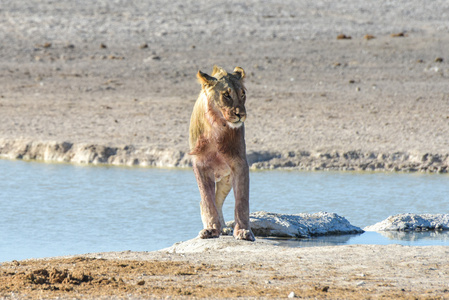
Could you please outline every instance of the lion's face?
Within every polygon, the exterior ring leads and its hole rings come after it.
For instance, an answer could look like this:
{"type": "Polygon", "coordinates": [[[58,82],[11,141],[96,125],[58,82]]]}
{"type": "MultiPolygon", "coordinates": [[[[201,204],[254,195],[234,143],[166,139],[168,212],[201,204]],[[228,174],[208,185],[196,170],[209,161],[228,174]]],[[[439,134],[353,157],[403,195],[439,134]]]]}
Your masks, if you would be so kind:
{"type": "Polygon", "coordinates": [[[236,67],[233,73],[229,74],[223,69],[215,66],[211,77],[206,74],[199,71],[197,76],[207,97],[208,103],[208,109],[213,109],[225,119],[227,124],[232,128],[239,128],[246,119],[246,111],[245,107],[246,95],[245,88],[243,84],[243,79],[245,75],[244,71],[241,67],[236,67]]]}

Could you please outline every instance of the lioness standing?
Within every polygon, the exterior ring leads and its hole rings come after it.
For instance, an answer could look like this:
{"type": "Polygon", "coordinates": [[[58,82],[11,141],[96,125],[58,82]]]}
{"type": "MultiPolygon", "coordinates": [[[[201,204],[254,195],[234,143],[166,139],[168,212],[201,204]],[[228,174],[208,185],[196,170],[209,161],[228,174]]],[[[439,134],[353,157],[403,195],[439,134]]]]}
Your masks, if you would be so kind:
{"type": "Polygon", "coordinates": [[[204,239],[218,237],[225,226],[222,210],[223,203],[230,190],[234,188],[235,202],[235,226],[233,234],[236,239],[255,240],[250,228],[249,217],[249,169],[246,157],[246,149],[244,135],[244,122],[246,118],[245,102],[246,96],[243,80],[245,73],[241,67],[235,67],[233,74],[228,74],[224,69],[214,66],[211,76],[199,71],[197,77],[202,86],[201,92],[196,102],[192,113],[189,133],[190,153],[193,157],[193,167],[201,196],[201,215],[204,229],[200,231],[199,236],[204,239]]]}

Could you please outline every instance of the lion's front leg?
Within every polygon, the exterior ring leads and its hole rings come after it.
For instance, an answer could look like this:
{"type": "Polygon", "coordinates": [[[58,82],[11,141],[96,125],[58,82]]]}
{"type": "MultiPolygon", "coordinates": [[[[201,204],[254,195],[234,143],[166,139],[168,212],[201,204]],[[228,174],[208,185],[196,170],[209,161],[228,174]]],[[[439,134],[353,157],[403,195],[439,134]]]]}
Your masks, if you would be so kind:
{"type": "Polygon", "coordinates": [[[234,169],[233,184],[235,199],[235,226],[233,236],[237,239],[244,240],[255,241],[255,238],[252,232],[250,227],[249,214],[249,167],[246,160],[242,160],[234,169]]]}
{"type": "Polygon", "coordinates": [[[199,237],[203,239],[220,237],[221,229],[220,220],[218,212],[215,203],[215,184],[213,172],[211,172],[210,168],[199,166],[195,161],[193,167],[195,176],[197,180],[198,185],[201,197],[200,207],[201,209],[201,216],[203,224],[204,229],[199,232],[199,237]]]}

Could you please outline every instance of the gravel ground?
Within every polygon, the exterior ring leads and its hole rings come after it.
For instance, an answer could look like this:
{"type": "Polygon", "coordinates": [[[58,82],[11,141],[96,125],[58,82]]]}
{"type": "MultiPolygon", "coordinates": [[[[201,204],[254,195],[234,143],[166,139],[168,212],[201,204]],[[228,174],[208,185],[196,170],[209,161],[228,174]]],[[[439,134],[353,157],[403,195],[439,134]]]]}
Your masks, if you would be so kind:
{"type": "Polygon", "coordinates": [[[0,155],[9,158],[48,159],[43,152],[29,153],[32,143],[68,143],[72,152],[80,151],[77,146],[109,147],[106,154],[93,151],[82,159],[73,159],[73,152],[61,157],[61,161],[170,166],[189,166],[187,135],[190,113],[200,88],[195,75],[198,69],[210,72],[214,63],[232,70],[237,64],[246,70],[248,92],[247,147],[252,168],[276,168],[362,170],[390,170],[447,172],[449,159],[449,94],[447,88],[449,69],[447,51],[449,44],[446,1],[432,1],[424,7],[420,1],[371,2],[289,1],[280,3],[238,2],[214,4],[200,1],[165,2],[89,1],[7,1],[1,7],[0,81],[2,88],[0,95],[0,155]],[[336,39],[341,33],[352,39],[336,39]],[[103,155],[99,161],[90,158],[103,155]]]}
{"type": "Polygon", "coordinates": [[[231,236],[208,240],[194,239],[157,252],[145,252],[99,253],[70,257],[3,263],[0,275],[0,299],[38,299],[47,298],[70,299],[147,299],[172,297],[177,298],[253,298],[272,299],[285,298],[293,292],[298,297],[310,299],[446,299],[449,295],[449,264],[445,258],[449,255],[449,247],[418,247],[362,245],[304,248],[284,248],[259,240],[254,243],[234,240],[231,236]]]}

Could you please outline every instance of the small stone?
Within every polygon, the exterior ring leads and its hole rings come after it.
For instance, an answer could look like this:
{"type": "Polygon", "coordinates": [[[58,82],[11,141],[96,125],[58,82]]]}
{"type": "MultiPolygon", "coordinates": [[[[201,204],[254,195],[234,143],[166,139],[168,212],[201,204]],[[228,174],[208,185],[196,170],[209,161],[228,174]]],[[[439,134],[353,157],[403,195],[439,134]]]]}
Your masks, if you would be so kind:
{"type": "Polygon", "coordinates": [[[141,286],[145,284],[145,281],[143,280],[140,281],[139,282],[138,280],[137,285],[141,286]]]}
{"type": "Polygon", "coordinates": [[[100,44],[100,49],[105,49],[108,47],[103,43],[100,44]]]}
{"type": "Polygon", "coordinates": [[[140,45],[140,49],[144,49],[148,48],[148,44],[146,43],[140,45]]]}
{"type": "Polygon", "coordinates": [[[443,58],[441,57],[437,57],[437,59],[436,57],[434,61],[438,63],[439,63],[443,62],[443,58]]]}
{"type": "Polygon", "coordinates": [[[356,284],[357,286],[361,286],[365,285],[365,281],[361,281],[356,284]]]}
{"type": "Polygon", "coordinates": [[[364,36],[364,39],[368,40],[375,39],[375,36],[367,34],[364,36]]]}
{"type": "Polygon", "coordinates": [[[293,292],[291,292],[288,296],[288,298],[295,298],[296,296],[297,295],[293,292]]]}
{"type": "Polygon", "coordinates": [[[391,37],[406,37],[407,35],[403,32],[399,32],[401,33],[395,33],[391,34],[391,37]]]}
{"type": "Polygon", "coordinates": [[[351,36],[348,36],[344,34],[341,34],[337,36],[337,40],[349,39],[353,39],[352,38],[351,36]]]}

